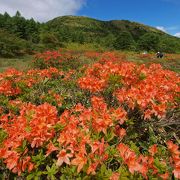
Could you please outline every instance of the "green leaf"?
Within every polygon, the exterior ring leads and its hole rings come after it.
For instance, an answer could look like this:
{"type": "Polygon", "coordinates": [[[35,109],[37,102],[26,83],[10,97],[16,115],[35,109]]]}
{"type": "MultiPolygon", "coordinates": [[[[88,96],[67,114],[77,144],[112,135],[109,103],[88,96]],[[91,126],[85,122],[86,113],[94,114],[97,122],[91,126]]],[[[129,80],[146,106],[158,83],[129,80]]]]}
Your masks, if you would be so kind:
{"type": "Polygon", "coordinates": [[[50,79],[46,77],[43,82],[43,84],[46,84],[49,80],[50,79]]]}
{"type": "Polygon", "coordinates": [[[135,151],[136,154],[140,154],[139,150],[139,146],[138,148],[135,143],[131,141],[130,142],[130,150],[131,148],[134,152],[135,151]]]}
{"type": "Polygon", "coordinates": [[[161,161],[157,158],[155,158],[154,163],[155,165],[158,169],[160,174],[162,174],[166,172],[166,165],[160,162],[161,161]]]}

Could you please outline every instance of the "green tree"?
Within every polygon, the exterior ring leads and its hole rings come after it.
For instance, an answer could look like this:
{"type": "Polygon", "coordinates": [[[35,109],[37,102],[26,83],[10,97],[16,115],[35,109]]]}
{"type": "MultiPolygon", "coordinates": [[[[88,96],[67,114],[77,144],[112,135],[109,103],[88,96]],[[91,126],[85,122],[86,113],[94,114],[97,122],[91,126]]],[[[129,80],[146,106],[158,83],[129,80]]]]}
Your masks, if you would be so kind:
{"type": "Polygon", "coordinates": [[[39,43],[40,39],[40,24],[36,22],[35,22],[33,18],[30,18],[32,19],[26,21],[26,25],[25,32],[26,40],[27,40],[33,43],[39,43]]]}
{"type": "Polygon", "coordinates": [[[107,34],[105,38],[101,38],[102,40],[97,39],[99,38],[96,39],[97,43],[103,45],[105,47],[109,48],[110,49],[114,49],[114,43],[116,39],[114,35],[113,34],[109,34],[108,36],[107,34]]]}
{"type": "Polygon", "coordinates": [[[25,54],[26,50],[26,41],[21,39],[14,35],[7,32],[8,31],[0,30],[0,56],[5,57],[12,57],[19,56],[25,54]]]}
{"type": "Polygon", "coordinates": [[[25,34],[26,30],[26,22],[25,18],[21,17],[17,11],[16,15],[12,18],[12,25],[11,32],[15,34],[17,34],[17,36],[21,38],[26,39],[26,32],[25,34]]]}
{"type": "Polygon", "coordinates": [[[15,17],[21,17],[21,14],[18,10],[15,15],[15,17]]]}
{"type": "Polygon", "coordinates": [[[115,49],[120,50],[135,50],[136,46],[135,42],[131,34],[131,33],[124,31],[125,32],[121,32],[118,36],[114,42],[114,45],[115,49]]]}
{"type": "Polygon", "coordinates": [[[59,41],[57,37],[54,33],[50,33],[46,32],[46,33],[41,34],[41,43],[45,45],[45,47],[50,48],[52,48],[61,47],[62,45],[59,41]]]}
{"type": "Polygon", "coordinates": [[[172,40],[171,38],[164,37],[160,39],[159,46],[159,50],[167,53],[173,53],[180,52],[180,42],[175,39],[176,40],[172,40]]]}
{"type": "Polygon", "coordinates": [[[12,28],[12,20],[10,16],[6,11],[3,16],[4,16],[3,21],[2,27],[3,29],[7,29],[7,30],[12,28]]]}
{"type": "Polygon", "coordinates": [[[138,41],[138,47],[140,50],[153,51],[158,51],[159,49],[159,44],[160,40],[159,35],[158,35],[154,33],[147,33],[143,35],[143,37],[142,35],[138,41]]]}

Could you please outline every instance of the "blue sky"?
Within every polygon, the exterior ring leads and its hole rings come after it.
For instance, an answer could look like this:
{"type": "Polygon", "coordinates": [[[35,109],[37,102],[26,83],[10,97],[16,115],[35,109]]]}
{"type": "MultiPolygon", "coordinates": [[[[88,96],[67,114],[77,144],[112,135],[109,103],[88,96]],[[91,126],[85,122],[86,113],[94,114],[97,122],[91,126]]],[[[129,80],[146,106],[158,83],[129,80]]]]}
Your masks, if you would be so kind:
{"type": "Polygon", "coordinates": [[[69,15],[80,15],[87,16],[95,18],[102,20],[110,20],[114,19],[119,20],[124,19],[138,22],[155,27],[173,35],[180,36],[180,0],[0,0],[0,13],[8,12],[10,15],[14,15],[18,9],[24,17],[29,18],[33,17],[36,20],[43,22],[47,21],[53,18],[58,16],[69,15]]]}

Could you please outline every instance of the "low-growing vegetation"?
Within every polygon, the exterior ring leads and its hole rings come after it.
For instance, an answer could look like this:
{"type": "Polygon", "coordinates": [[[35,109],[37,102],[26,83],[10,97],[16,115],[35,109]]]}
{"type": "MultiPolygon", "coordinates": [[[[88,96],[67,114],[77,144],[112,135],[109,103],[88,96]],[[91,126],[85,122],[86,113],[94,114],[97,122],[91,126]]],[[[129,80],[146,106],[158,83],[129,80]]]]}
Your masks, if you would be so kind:
{"type": "Polygon", "coordinates": [[[31,69],[26,70],[8,69],[0,74],[0,179],[7,179],[99,179],[108,179],[112,180],[121,179],[180,179],[180,167],[179,132],[180,126],[179,122],[180,116],[179,110],[180,96],[180,80],[178,72],[171,71],[173,66],[170,62],[176,61],[179,57],[178,55],[167,55],[165,59],[158,60],[162,65],[156,63],[156,58],[151,55],[135,55],[116,52],[92,52],[88,51],[80,52],[61,49],[57,51],[49,51],[37,54],[33,60],[31,69]],[[130,61],[136,61],[140,60],[138,64],[130,61]],[[164,64],[168,64],[167,68],[164,64]]]}

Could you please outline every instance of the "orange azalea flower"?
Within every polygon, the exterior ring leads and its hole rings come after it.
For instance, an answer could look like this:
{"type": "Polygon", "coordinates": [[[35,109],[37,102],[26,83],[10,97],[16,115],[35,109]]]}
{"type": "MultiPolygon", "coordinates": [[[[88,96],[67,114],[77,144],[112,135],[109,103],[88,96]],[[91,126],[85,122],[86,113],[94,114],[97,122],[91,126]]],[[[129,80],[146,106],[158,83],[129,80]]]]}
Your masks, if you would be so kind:
{"type": "Polygon", "coordinates": [[[159,178],[160,177],[164,180],[168,180],[169,178],[169,173],[167,172],[164,174],[159,174],[159,178]]]}
{"type": "Polygon", "coordinates": [[[30,162],[28,168],[28,172],[30,173],[34,168],[34,164],[30,162]]]}
{"type": "Polygon", "coordinates": [[[140,156],[138,159],[137,157],[135,153],[135,152],[130,149],[129,148],[128,146],[122,143],[120,143],[117,148],[120,153],[120,158],[121,156],[125,164],[127,164],[128,167],[130,172],[131,172],[133,175],[135,171],[140,172],[147,180],[147,175],[146,175],[148,171],[148,158],[146,157],[140,156]]]}
{"type": "Polygon", "coordinates": [[[109,179],[112,180],[119,180],[120,176],[120,173],[116,172],[114,172],[109,179]]]}
{"type": "Polygon", "coordinates": [[[175,168],[173,171],[175,178],[180,179],[180,164],[179,167],[175,168]]]}
{"type": "Polygon", "coordinates": [[[99,141],[95,141],[91,144],[89,145],[91,145],[92,153],[95,153],[99,148],[100,142],[99,141]]]}
{"type": "Polygon", "coordinates": [[[87,174],[90,174],[95,175],[96,173],[96,169],[99,163],[97,162],[91,164],[90,165],[87,170],[87,174]]]}
{"type": "Polygon", "coordinates": [[[77,171],[79,173],[87,162],[87,158],[83,155],[81,154],[77,154],[75,159],[72,160],[71,164],[77,166],[78,166],[77,171]]]}
{"type": "Polygon", "coordinates": [[[31,159],[31,158],[32,157],[28,156],[22,160],[22,171],[24,172],[27,167],[28,165],[29,167],[29,163],[31,159]]]}
{"type": "Polygon", "coordinates": [[[32,142],[31,145],[32,148],[37,147],[39,147],[43,145],[43,143],[44,139],[36,137],[35,137],[32,142]]]}
{"type": "Polygon", "coordinates": [[[166,142],[167,145],[169,150],[170,150],[170,152],[176,155],[180,155],[180,151],[178,150],[179,148],[179,146],[175,144],[171,141],[166,142]]]}
{"type": "Polygon", "coordinates": [[[126,116],[127,114],[124,109],[120,108],[116,109],[115,109],[112,114],[113,117],[117,120],[118,120],[121,125],[123,124],[126,119],[126,116]]]}
{"type": "Polygon", "coordinates": [[[11,151],[7,151],[7,149],[5,148],[0,148],[0,158],[6,158],[11,155],[11,151]]]}
{"type": "Polygon", "coordinates": [[[151,146],[148,151],[149,151],[149,153],[153,156],[158,152],[157,145],[155,144],[151,146]]]}
{"type": "Polygon", "coordinates": [[[173,172],[175,177],[178,179],[180,179],[180,151],[178,150],[179,148],[179,146],[175,144],[171,141],[169,141],[165,144],[167,144],[168,148],[172,155],[172,162],[170,163],[173,163],[174,168],[173,172]]]}
{"type": "Polygon", "coordinates": [[[126,130],[124,128],[120,128],[120,126],[118,125],[116,125],[115,130],[116,135],[120,136],[122,139],[126,134],[126,130]]]}
{"type": "Polygon", "coordinates": [[[6,165],[8,169],[12,170],[18,166],[18,162],[20,157],[18,153],[14,151],[11,152],[11,153],[5,161],[4,162],[8,165],[6,165]]]}
{"type": "Polygon", "coordinates": [[[123,138],[126,134],[126,130],[123,128],[122,127],[119,131],[120,138],[121,136],[123,138]]]}
{"type": "Polygon", "coordinates": [[[50,153],[54,151],[58,150],[58,148],[54,146],[55,145],[51,142],[50,142],[47,147],[48,148],[45,156],[47,156],[45,157],[49,156],[50,153]]]}
{"type": "Polygon", "coordinates": [[[65,149],[61,150],[57,156],[58,158],[56,165],[59,166],[60,166],[64,163],[68,164],[69,166],[70,164],[70,159],[69,158],[73,157],[73,154],[71,153],[67,153],[65,149]]]}
{"type": "Polygon", "coordinates": [[[80,112],[84,110],[84,106],[82,104],[78,103],[75,107],[75,112],[80,112]]]}

